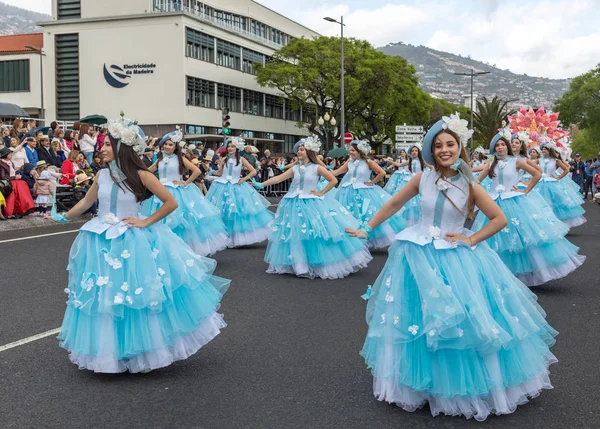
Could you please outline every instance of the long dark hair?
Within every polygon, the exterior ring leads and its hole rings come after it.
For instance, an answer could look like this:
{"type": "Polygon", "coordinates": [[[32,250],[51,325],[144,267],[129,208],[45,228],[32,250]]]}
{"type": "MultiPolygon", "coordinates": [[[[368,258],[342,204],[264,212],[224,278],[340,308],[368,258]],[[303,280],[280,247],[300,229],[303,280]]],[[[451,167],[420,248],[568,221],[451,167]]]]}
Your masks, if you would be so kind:
{"type": "Polygon", "coordinates": [[[323,166],[324,164],[323,162],[319,160],[316,152],[312,151],[307,149],[303,146],[306,151],[308,157],[311,162],[317,165],[323,166]]]}
{"type": "MultiPolygon", "coordinates": [[[[546,146],[540,149],[543,151],[544,148],[548,150],[550,157],[555,159],[556,160],[561,160],[562,162],[562,159],[556,150],[550,147],[546,146]]],[[[540,155],[542,155],[541,153],[540,155]]]]}
{"type": "MultiPolygon", "coordinates": [[[[470,220],[474,219],[474,211],[475,206],[473,189],[473,185],[469,183],[468,185],[467,210],[466,217],[470,220]]],[[[445,133],[451,135],[456,141],[460,146],[460,139],[457,134],[450,130],[442,130],[433,137],[432,142],[432,147],[434,144],[436,139],[439,134],[445,133]]],[[[468,166],[469,160],[469,156],[465,147],[462,146],[459,156],[468,166]]],[[[445,191],[441,191],[444,196],[458,212],[464,215],[461,211],[447,194],[445,191]]],[[[435,171],[439,171],[439,166],[434,156],[433,155],[435,171]]],[[[432,155],[434,151],[433,147],[432,148],[432,155]]],[[[437,179],[438,181],[441,177],[437,179]]],[[[420,150],[419,153],[420,156],[420,150]]]]}
{"type": "MultiPolygon", "coordinates": [[[[520,145],[518,156],[524,157],[527,158],[528,156],[526,147],[524,143],[517,137],[511,140],[515,140],[519,141],[520,145]]],[[[517,155],[517,154],[512,153],[515,155],[517,155]]],[[[511,148],[512,150],[512,145],[511,148]]]]}
{"type": "MultiPolygon", "coordinates": [[[[179,171],[181,176],[185,175],[187,172],[183,159],[180,146],[171,140],[170,139],[166,141],[171,141],[174,145],[174,153],[177,157],[179,165],[179,171]]],[[[163,151],[161,150],[157,158],[158,161],[161,161],[163,158],[163,151]]]]}
{"type": "Polygon", "coordinates": [[[358,149],[358,144],[354,143],[350,145],[359,153],[360,159],[361,159],[368,162],[370,158],[368,156],[358,149]]]}
{"type": "MultiPolygon", "coordinates": [[[[421,171],[424,171],[425,165],[424,161],[422,157],[422,151],[416,146],[414,146],[410,148],[409,152],[412,152],[412,149],[415,148],[418,150],[418,159],[420,163],[421,169],[421,171]]],[[[412,155],[408,154],[410,161],[408,165],[409,169],[409,170],[412,174],[412,159],[413,161],[412,155]]]]}
{"type": "Polygon", "coordinates": [[[112,148],[116,165],[122,171],[126,178],[124,182],[120,184],[109,169],[110,176],[115,184],[122,190],[131,192],[135,195],[137,203],[152,197],[152,193],[145,187],[140,178],[139,171],[149,171],[132,147],[124,144],[118,145],[118,140],[113,137],[109,134],[109,141],[112,148]],[[119,145],[118,152],[116,150],[119,145]]]}
{"type": "MultiPolygon", "coordinates": [[[[236,148],[235,156],[236,158],[236,165],[237,167],[240,163],[240,150],[236,148]]],[[[232,141],[229,141],[226,145],[226,147],[225,158],[228,159],[229,155],[228,151],[227,150],[230,143],[234,148],[235,146],[232,141]]]]}
{"type": "MultiPolygon", "coordinates": [[[[494,159],[491,165],[490,166],[488,174],[489,178],[492,179],[496,176],[494,171],[496,166],[498,162],[498,159],[496,154],[494,154],[494,159]]],[[[502,137],[496,142],[496,146],[498,142],[502,141],[506,144],[508,157],[509,156],[513,156],[511,145],[506,138],[502,137]]]]}
{"type": "Polygon", "coordinates": [[[400,149],[400,155],[399,153],[400,160],[401,158],[404,162],[404,160],[408,160],[409,158],[408,154],[406,150],[402,149],[401,151],[400,149]],[[402,155],[403,151],[406,158],[403,158],[402,155]]]}

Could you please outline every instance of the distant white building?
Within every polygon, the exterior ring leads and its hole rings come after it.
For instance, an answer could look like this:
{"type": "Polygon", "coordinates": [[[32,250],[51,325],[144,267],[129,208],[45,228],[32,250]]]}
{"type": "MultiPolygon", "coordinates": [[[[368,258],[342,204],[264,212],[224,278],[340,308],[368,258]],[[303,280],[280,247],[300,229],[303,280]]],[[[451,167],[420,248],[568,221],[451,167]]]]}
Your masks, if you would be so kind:
{"type": "Polygon", "coordinates": [[[472,107],[471,104],[471,94],[463,94],[463,97],[462,95],[464,101],[463,105],[468,108],[470,109],[472,108],[474,113],[478,112],[477,111],[477,103],[476,105],[477,99],[477,95],[475,92],[473,95],[472,107]]]}
{"type": "Polygon", "coordinates": [[[309,105],[297,112],[279,98],[277,90],[261,88],[256,81],[255,63],[267,63],[275,51],[289,43],[294,38],[319,36],[315,32],[251,0],[52,0],[53,21],[39,23],[44,29],[46,117],[73,121],[90,114],[101,114],[114,119],[122,109],[128,117],[136,118],[147,134],[159,136],[181,124],[184,128],[187,139],[208,142],[221,142],[222,108],[229,107],[233,134],[242,135],[261,149],[268,148],[276,152],[289,152],[304,130],[297,127],[297,121],[314,121],[314,112],[309,105]]]}

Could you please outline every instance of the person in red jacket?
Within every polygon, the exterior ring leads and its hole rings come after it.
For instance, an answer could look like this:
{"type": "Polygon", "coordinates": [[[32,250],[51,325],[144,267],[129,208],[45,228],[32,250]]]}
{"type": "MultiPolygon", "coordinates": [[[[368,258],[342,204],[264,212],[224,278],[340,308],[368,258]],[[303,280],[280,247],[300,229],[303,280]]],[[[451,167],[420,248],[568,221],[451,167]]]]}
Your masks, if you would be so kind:
{"type": "Polygon", "coordinates": [[[63,177],[60,182],[61,185],[69,185],[71,180],[75,178],[77,173],[78,167],[76,163],[80,152],[76,150],[72,150],[69,154],[67,159],[63,162],[61,170],[63,177]]]}

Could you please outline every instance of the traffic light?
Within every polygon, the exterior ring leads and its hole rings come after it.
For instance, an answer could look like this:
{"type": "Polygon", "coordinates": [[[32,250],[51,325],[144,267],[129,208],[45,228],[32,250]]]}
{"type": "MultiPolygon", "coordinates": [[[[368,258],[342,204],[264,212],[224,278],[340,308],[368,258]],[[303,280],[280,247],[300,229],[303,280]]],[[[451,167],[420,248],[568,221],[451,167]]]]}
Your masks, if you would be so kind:
{"type": "Polygon", "coordinates": [[[231,125],[230,120],[229,109],[226,107],[222,109],[222,129],[223,135],[227,136],[231,134],[231,125]]]}

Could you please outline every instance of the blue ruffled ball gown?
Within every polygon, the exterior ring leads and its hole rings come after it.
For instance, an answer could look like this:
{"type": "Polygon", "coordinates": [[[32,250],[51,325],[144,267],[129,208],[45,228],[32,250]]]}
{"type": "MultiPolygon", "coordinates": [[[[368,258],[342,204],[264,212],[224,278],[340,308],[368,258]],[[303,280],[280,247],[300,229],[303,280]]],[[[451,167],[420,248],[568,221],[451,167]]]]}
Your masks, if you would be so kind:
{"type": "Polygon", "coordinates": [[[403,166],[398,168],[391,176],[386,184],[383,189],[392,196],[402,189],[408,182],[412,176],[408,169],[408,166],[403,166]]]}
{"type": "MultiPolygon", "coordinates": [[[[336,197],[340,204],[344,207],[362,224],[368,223],[372,218],[391,197],[380,187],[376,185],[369,186],[364,183],[371,180],[372,171],[366,161],[360,159],[354,161],[350,160],[348,164],[348,171],[340,184],[336,197]]],[[[406,227],[406,223],[400,211],[373,230],[367,241],[367,246],[371,249],[385,248],[394,242],[396,234],[406,227]]]]}
{"type": "Polygon", "coordinates": [[[319,179],[318,165],[310,163],[305,165],[297,165],[293,167],[293,176],[292,187],[279,203],[264,260],[269,264],[268,273],[283,274],[294,274],[301,277],[329,279],[339,279],[365,267],[372,258],[363,240],[348,236],[345,232],[346,228],[358,228],[359,224],[346,209],[335,200],[313,195],[311,191],[316,190],[319,179]]]}
{"type": "MultiPolygon", "coordinates": [[[[198,254],[202,256],[209,256],[228,247],[229,239],[228,235],[220,213],[215,206],[207,200],[197,186],[192,184],[187,187],[173,184],[180,179],[179,163],[176,155],[164,156],[158,165],[159,178],[161,182],[174,197],[178,204],[178,208],[162,220],[176,234],[181,238],[198,254]]],[[[162,205],[162,201],[154,195],[142,204],[142,215],[148,217],[158,210],[162,205]]]]}
{"type": "Polygon", "coordinates": [[[222,175],[212,182],[206,198],[220,210],[227,232],[230,237],[229,247],[236,247],[254,244],[267,240],[271,231],[270,226],[274,216],[268,209],[270,202],[260,194],[248,183],[237,184],[242,174],[242,165],[241,158],[238,165],[235,157],[228,157],[224,162],[222,175]]]}
{"type": "Polygon", "coordinates": [[[68,296],[67,306],[59,336],[60,345],[69,351],[71,361],[82,369],[108,373],[147,371],[167,366],[175,361],[188,358],[213,339],[227,325],[217,310],[231,281],[213,275],[216,265],[214,260],[198,255],[163,223],[156,223],[146,228],[129,228],[121,219],[128,217],[137,217],[140,207],[132,193],[121,189],[110,178],[108,169],[102,169],[97,177],[99,185],[99,216],[84,224],[70,250],[68,267],[69,282],[65,292],[68,296]]]}
{"type": "Polygon", "coordinates": [[[542,157],[539,161],[539,164],[542,169],[543,176],[538,185],[539,192],[550,206],[557,218],[566,224],[571,228],[579,226],[586,222],[584,215],[585,211],[581,206],[584,202],[582,197],[578,190],[574,190],[563,183],[563,180],[556,180],[555,173],[557,168],[555,159],[542,157]]]}
{"type": "Polygon", "coordinates": [[[420,179],[420,192],[423,217],[417,225],[407,228],[398,234],[396,243],[390,247],[388,261],[369,292],[366,317],[369,328],[361,354],[372,373],[374,394],[378,400],[394,403],[408,411],[414,411],[428,403],[432,414],[460,415],[481,421],[491,414],[509,414],[545,389],[552,388],[548,368],[556,359],[549,349],[558,333],[546,322],[544,310],[537,304],[535,295],[509,271],[494,251],[484,242],[473,247],[443,240],[447,233],[473,234],[464,228],[468,200],[468,182],[461,174],[448,179],[449,185],[444,191],[436,186],[436,181],[440,176],[436,171],[426,171],[420,179]]]}
{"type": "MultiPolygon", "coordinates": [[[[537,204],[535,199],[523,193],[512,191],[518,185],[520,174],[516,166],[516,158],[510,157],[503,161],[498,161],[494,171],[492,198],[504,213],[508,220],[508,225],[498,233],[486,240],[490,247],[497,252],[502,260],[515,276],[528,286],[540,285],[549,281],[564,277],[584,263],[585,257],[578,254],[579,249],[565,238],[570,228],[545,207],[537,204]]],[[[480,212],[475,220],[472,229],[478,231],[490,222],[484,213],[480,212]]]]}

